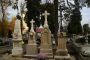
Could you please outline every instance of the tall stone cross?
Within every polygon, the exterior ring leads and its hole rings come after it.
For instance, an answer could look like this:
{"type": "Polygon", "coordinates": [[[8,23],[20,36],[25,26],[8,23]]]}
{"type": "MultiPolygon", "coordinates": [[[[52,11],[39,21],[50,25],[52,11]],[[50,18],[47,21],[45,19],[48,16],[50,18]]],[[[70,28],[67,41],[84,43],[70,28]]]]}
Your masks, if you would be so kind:
{"type": "Polygon", "coordinates": [[[44,27],[48,27],[47,16],[51,14],[47,12],[47,10],[45,10],[45,11],[42,15],[45,17],[44,26],[44,27]]]}
{"type": "Polygon", "coordinates": [[[34,32],[34,25],[33,25],[35,21],[33,19],[30,21],[31,25],[31,30],[29,31],[34,32]]]}

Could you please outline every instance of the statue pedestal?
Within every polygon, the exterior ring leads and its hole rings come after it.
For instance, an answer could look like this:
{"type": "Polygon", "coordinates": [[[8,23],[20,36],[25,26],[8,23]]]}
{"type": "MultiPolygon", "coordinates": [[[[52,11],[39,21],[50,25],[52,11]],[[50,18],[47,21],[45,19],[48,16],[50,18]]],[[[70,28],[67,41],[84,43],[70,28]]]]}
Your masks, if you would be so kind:
{"type": "Polygon", "coordinates": [[[23,51],[22,45],[23,41],[22,40],[21,29],[20,20],[17,19],[15,22],[15,25],[13,35],[13,43],[12,56],[18,56],[22,55],[23,51]]]}
{"type": "Polygon", "coordinates": [[[12,56],[21,56],[23,52],[22,49],[23,48],[15,48],[13,49],[12,50],[12,56]]]}
{"type": "Polygon", "coordinates": [[[13,38],[13,47],[12,52],[12,56],[21,56],[23,52],[22,44],[22,40],[14,40],[13,38]]]}
{"type": "Polygon", "coordinates": [[[67,49],[58,49],[56,52],[57,56],[58,55],[64,56],[68,54],[68,53],[67,49]]]}

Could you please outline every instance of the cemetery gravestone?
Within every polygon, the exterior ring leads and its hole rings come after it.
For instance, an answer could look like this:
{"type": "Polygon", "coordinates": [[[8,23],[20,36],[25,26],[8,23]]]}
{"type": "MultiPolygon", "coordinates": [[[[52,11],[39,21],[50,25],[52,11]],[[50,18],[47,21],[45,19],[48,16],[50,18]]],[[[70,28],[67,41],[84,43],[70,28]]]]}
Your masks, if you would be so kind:
{"type": "Polygon", "coordinates": [[[70,57],[67,50],[66,45],[66,39],[67,41],[66,33],[65,32],[61,32],[59,33],[58,34],[58,44],[56,54],[55,59],[58,60],[62,59],[63,60],[69,60],[70,58],[70,57]]]}
{"type": "Polygon", "coordinates": [[[31,22],[30,21],[31,25],[31,29],[29,34],[30,36],[30,40],[28,40],[28,43],[26,47],[26,55],[33,55],[33,56],[37,54],[37,46],[35,38],[36,35],[34,34],[36,34],[34,30],[33,23],[36,21],[33,21],[33,18],[31,22]]]}
{"type": "Polygon", "coordinates": [[[45,13],[42,14],[45,16],[44,29],[42,33],[41,34],[41,41],[40,52],[43,53],[47,54],[48,55],[52,55],[52,49],[51,36],[51,31],[50,31],[48,26],[47,17],[49,14],[49,12],[48,14],[46,10],[45,13]]]}
{"type": "Polygon", "coordinates": [[[12,55],[22,55],[23,50],[22,49],[22,42],[23,44],[21,32],[20,20],[17,19],[15,22],[15,25],[13,35],[13,44],[12,55]]]}

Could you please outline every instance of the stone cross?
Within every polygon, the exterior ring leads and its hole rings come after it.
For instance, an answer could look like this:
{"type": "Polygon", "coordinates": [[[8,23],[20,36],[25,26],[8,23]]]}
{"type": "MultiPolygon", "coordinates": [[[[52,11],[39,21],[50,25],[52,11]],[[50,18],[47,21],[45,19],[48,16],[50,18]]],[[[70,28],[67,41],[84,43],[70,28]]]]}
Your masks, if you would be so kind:
{"type": "Polygon", "coordinates": [[[42,14],[45,18],[44,27],[47,27],[48,26],[47,17],[47,16],[51,14],[47,12],[47,10],[45,10],[45,12],[42,14]]]}
{"type": "Polygon", "coordinates": [[[35,38],[36,34],[34,30],[34,23],[35,21],[33,19],[30,21],[31,25],[31,29],[29,33],[30,35],[30,40],[28,40],[28,43],[26,47],[26,56],[30,55],[28,56],[32,57],[30,56],[35,57],[36,56],[38,52],[37,53],[37,48],[36,39],[35,38]]]}
{"type": "Polygon", "coordinates": [[[33,19],[30,21],[31,25],[31,30],[30,31],[34,32],[34,25],[33,24],[35,21],[33,19]]]}

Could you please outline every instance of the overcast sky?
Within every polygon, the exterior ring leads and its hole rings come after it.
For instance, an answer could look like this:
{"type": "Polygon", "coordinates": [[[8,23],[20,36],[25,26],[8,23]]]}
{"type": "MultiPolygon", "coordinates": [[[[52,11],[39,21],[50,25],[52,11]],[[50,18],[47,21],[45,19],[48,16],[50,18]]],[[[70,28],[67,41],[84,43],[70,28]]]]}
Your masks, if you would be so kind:
{"type": "Polygon", "coordinates": [[[90,8],[84,7],[83,7],[81,11],[82,17],[82,22],[80,23],[85,24],[89,24],[90,27],[90,8]]]}

